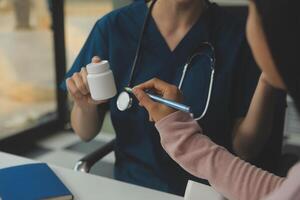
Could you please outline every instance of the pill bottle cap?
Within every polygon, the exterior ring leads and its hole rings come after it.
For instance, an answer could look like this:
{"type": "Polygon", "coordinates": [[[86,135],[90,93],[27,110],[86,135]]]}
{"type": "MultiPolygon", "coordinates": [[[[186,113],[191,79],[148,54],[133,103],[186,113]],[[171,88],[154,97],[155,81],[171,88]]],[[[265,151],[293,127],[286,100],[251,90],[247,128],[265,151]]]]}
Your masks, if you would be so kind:
{"type": "Polygon", "coordinates": [[[109,71],[110,66],[108,61],[107,60],[103,60],[105,61],[102,61],[98,63],[92,63],[88,64],[86,68],[89,75],[90,74],[94,74],[106,72],[108,69],[109,71]]]}

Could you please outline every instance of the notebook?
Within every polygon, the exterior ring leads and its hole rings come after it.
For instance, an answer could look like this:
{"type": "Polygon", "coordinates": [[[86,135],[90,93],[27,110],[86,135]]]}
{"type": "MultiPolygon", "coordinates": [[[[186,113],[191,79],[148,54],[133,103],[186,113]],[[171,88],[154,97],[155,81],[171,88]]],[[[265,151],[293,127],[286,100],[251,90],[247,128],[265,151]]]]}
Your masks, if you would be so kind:
{"type": "Polygon", "coordinates": [[[36,164],[31,164],[23,165],[0,169],[0,199],[3,200],[72,200],[73,196],[71,193],[61,181],[55,174],[48,166],[47,164],[41,163],[36,164]]]}

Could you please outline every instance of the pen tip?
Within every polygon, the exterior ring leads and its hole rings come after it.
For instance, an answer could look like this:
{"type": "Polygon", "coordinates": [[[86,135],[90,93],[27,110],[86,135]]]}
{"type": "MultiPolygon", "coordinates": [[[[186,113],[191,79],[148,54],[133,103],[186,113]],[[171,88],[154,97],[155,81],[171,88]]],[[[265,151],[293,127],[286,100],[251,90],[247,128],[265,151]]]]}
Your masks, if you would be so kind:
{"type": "Polygon", "coordinates": [[[125,91],[132,93],[132,88],[128,87],[124,87],[125,91]]]}

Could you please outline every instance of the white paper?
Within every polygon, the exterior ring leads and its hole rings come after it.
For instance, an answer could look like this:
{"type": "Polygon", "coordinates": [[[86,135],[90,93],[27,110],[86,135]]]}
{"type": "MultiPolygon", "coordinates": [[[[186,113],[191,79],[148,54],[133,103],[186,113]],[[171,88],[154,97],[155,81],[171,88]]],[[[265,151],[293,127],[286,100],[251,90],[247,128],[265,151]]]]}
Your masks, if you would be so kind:
{"type": "Polygon", "coordinates": [[[206,185],[189,180],[187,185],[185,193],[184,200],[223,200],[224,198],[217,192],[211,187],[206,185]]]}

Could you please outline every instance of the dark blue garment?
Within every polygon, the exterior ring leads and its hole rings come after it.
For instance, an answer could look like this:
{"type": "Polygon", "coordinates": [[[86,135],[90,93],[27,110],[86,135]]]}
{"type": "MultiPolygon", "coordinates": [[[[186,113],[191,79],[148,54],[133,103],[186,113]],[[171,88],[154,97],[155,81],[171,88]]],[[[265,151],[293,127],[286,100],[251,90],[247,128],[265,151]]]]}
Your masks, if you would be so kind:
{"type": "MultiPolygon", "coordinates": [[[[187,34],[174,51],[171,51],[157,28],[153,18],[149,20],[142,43],[142,50],[134,76],[132,86],[146,81],[154,77],[161,79],[170,83],[178,85],[184,65],[187,60],[202,42],[211,41],[216,49],[216,57],[217,61],[215,82],[213,88],[211,103],[206,116],[199,122],[205,133],[215,142],[231,150],[233,122],[238,118],[244,116],[247,110],[257,82],[257,71],[245,41],[244,28],[243,24],[239,22],[216,5],[212,4],[204,17],[203,15],[187,34]]],[[[149,122],[147,112],[134,101],[131,109],[124,112],[117,111],[115,96],[109,103],[111,116],[117,139],[115,151],[116,156],[115,171],[116,179],[164,191],[182,195],[188,179],[196,179],[186,172],[168,156],[161,146],[159,135],[153,123],[149,122]]],[[[67,76],[71,75],[90,62],[92,57],[96,55],[108,60],[114,73],[118,91],[121,92],[128,83],[130,71],[135,56],[139,36],[148,8],[144,2],[138,2],[126,7],[112,12],[99,20],[95,25],[85,44],[67,76]]],[[[188,71],[182,88],[185,99],[185,103],[192,106],[196,116],[200,115],[203,110],[206,101],[210,75],[210,66],[207,57],[198,57],[193,61],[193,65],[188,71]]]]}

